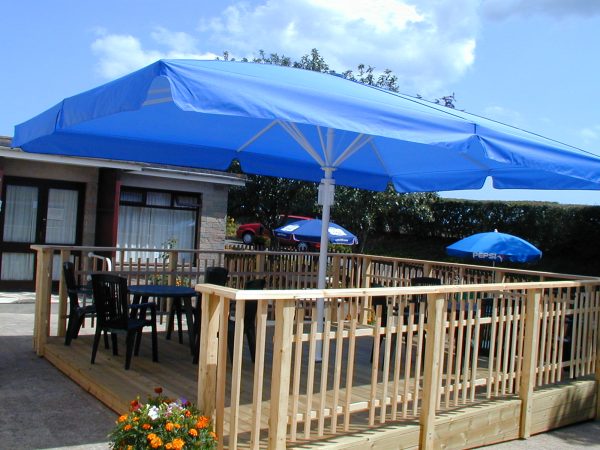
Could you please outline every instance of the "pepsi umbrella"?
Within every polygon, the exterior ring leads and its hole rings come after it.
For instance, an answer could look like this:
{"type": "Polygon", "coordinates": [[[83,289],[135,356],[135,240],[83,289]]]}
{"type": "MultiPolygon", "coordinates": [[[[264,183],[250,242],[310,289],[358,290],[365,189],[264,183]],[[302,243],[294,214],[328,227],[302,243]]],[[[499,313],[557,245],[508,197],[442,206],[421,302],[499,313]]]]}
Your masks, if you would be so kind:
{"type": "MultiPolygon", "coordinates": [[[[321,242],[322,225],[322,221],[318,219],[308,219],[306,220],[301,220],[289,223],[274,230],[273,234],[277,237],[302,243],[303,242],[317,244],[321,242]]],[[[328,242],[332,244],[351,245],[359,243],[355,235],[354,235],[344,228],[330,221],[327,230],[327,236],[328,242]]]]}
{"type": "Polygon", "coordinates": [[[476,260],[491,261],[494,263],[513,262],[522,263],[538,261],[542,257],[542,252],[532,244],[516,236],[509,234],[497,232],[497,230],[493,232],[478,233],[460,240],[446,248],[447,255],[463,258],[471,258],[476,260]]]}
{"type": "MultiPolygon", "coordinates": [[[[350,81],[339,76],[274,65],[226,61],[161,60],[133,73],[91,90],[71,97],[15,128],[13,145],[32,152],[146,162],[210,169],[225,170],[235,158],[247,173],[321,182],[323,228],[328,226],[334,183],[372,190],[384,190],[391,183],[398,192],[437,191],[482,188],[487,177],[491,177],[495,188],[556,189],[600,189],[600,158],[555,141],[480,117],[440,106],[423,100],[350,81]]],[[[327,261],[327,229],[321,235],[320,261],[327,261]]],[[[318,288],[325,288],[326,264],[319,264],[318,288]]]]}

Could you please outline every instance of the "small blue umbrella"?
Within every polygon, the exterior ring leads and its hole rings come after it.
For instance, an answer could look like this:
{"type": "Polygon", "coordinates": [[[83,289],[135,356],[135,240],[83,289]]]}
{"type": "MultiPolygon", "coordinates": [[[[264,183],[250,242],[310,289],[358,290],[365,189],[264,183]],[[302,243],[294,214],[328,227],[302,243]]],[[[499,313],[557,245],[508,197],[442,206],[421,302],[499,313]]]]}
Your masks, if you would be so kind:
{"type": "MultiPolygon", "coordinates": [[[[302,242],[308,242],[317,244],[321,242],[321,237],[322,221],[318,219],[309,219],[292,222],[274,230],[273,233],[276,237],[302,242]]],[[[344,228],[334,223],[329,222],[328,231],[328,241],[332,244],[352,245],[358,243],[357,237],[344,228]]]]}
{"type": "Polygon", "coordinates": [[[496,231],[491,232],[478,233],[460,240],[446,248],[447,254],[451,256],[481,260],[491,261],[495,263],[512,262],[524,263],[536,261],[541,259],[542,252],[532,244],[516,236],[496,231]]]}

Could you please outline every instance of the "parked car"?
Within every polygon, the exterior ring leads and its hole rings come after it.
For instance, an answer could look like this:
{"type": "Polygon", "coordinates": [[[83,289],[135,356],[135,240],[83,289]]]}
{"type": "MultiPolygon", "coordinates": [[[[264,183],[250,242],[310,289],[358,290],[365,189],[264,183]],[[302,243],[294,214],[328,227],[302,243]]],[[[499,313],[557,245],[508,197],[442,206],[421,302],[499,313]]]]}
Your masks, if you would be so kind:
{"type": "MultiPolygon", "coordinates": [[[[243,224],[238,227],[236,231],[236,235],[245,245],[252,245],[257,237],[272,238],[272,234],[270,230],[261,223],[249,223],[247,224],[243,224]]],[[[313,219],[310,217],[294,215],[283,216],[280,216],[280,222],[279,227],[298,220],[313,219]]],[[[290,240],[277,238],[278,242],[283,246],[297,246],[302,251],[308,250],[306,243],[300,243],[290,240]]]]}

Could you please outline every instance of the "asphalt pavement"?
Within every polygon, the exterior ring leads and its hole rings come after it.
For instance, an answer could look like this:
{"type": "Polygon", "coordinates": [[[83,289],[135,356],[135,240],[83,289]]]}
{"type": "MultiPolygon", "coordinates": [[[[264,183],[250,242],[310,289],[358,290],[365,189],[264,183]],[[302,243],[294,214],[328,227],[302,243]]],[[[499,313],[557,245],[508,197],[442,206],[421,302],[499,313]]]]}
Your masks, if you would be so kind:
{"type": "MultiPolygon", "coordinates": [[[[0,293],[0,450],[16,449],[23,450],[37,449],[104,450],[109,449],[107,436],[115,422],[117,415],[65,376],[44,359],[37,356],[32,349],[32,338],[34,305],[32,294],[12,294],[0,293]]],[[[487,447],[494,450],[521,449],[535,448],[541,450],[600,449],[600,421],[590,421],[537,435],[525,440],[518,440],[487,447]]]]}

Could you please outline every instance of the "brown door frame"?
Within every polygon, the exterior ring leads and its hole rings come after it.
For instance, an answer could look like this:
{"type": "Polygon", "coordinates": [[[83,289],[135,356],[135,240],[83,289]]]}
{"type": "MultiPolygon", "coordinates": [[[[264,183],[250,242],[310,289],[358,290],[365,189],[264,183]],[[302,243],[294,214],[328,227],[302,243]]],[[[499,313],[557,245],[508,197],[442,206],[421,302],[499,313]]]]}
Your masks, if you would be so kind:
{"type": "Polygon", "coordinates": [[[46,244],[51,245],[55,243],[45,241],[46,222],[48,206],[48,194],[50,189],[63,189],[76,190],[78,195],[75,242],[73,245],[81,246],[83,233],[83,223],[85,199],[85,183],[45,179],[36,179],[24,177],[8,177],[3,177],[1,190],[2,208],[0,212],[0,272],[2,267],[2,254],[6,252],[29,253],[34,254],[34,269],[33,280],[0,280],[0,291],[11,291],[20,290],[31,291],[35,290],[35,274],[36,254],[28,247],[34,243],[4,242],[3,238],[6,204],[6,190],[8,185],[32,186],[38,188],[38,212],[36,221],[35,244],[46,244]]]}

